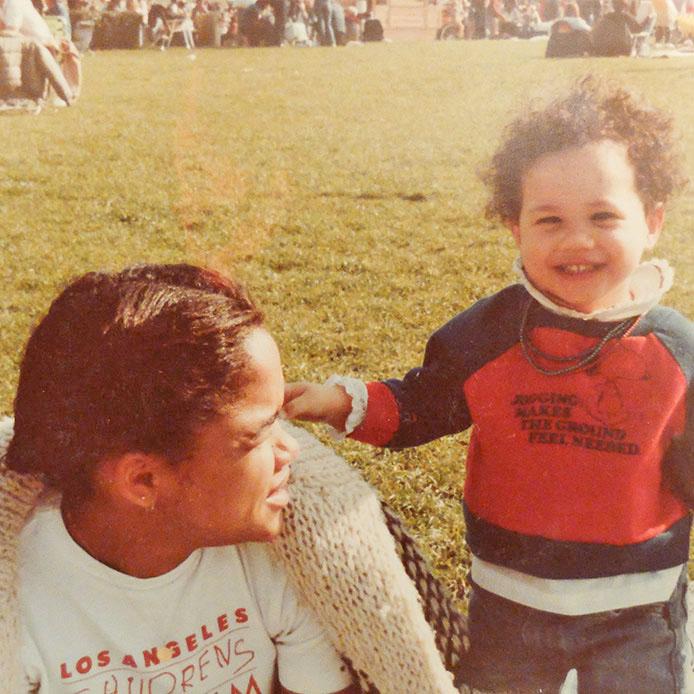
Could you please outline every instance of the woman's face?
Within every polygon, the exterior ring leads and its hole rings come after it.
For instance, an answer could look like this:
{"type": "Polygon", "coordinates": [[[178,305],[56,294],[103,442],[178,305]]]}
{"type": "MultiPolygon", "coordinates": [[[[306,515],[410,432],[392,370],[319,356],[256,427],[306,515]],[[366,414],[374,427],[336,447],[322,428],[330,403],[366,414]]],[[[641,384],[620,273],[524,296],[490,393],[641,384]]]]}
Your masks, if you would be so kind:
{"type": "Polygon", "coordinates": [[[246,340],[251,378],[240,399],[199,430],[190,457],[173,469],[173,484],[168,486],[164,509],[168,519],[166,533],[180,533],[178,539],[192,549],[205,546],[218,546],[250,541],[270,541],[278,535],[282,526],[282,512],[289,502],[288,481],[290,465],[298,453],[298,444],[280,425],[278,418],[284,397],[284,382],[278,349],[272,337],[264,329],[256,329],[246,340]]]}

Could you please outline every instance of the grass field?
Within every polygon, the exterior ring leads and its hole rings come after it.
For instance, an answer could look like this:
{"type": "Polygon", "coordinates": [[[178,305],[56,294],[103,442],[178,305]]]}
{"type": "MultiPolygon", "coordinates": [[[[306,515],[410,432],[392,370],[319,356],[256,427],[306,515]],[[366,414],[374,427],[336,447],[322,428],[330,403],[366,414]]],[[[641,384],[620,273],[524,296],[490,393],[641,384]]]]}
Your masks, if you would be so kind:
{"type": "MultiPolygon", "coordinates": [[[[653,60],[543,60],[544,44],[524,42],[425,42],[384,44],[342,49],[200,50],[193,62],[183,50],[94,53],[84,58],[85,85],[82,98],[73,109],[47,109],[41,116],[0,118],[0,279],[4,288],[0,301],[0,412],[10,414],[21,348],[30,328],[60,286],[78,273],[147,261],[185,261],[206,264],[244,279],[264,309],[284,355],[287,379],[322,379],[334,372],[375,377],[398,375],[420,362],[426,338],[434,328],[478,298],[501,288],[512,279],[510,268],[515,253],[508,233],[482,219],[484,192],[474,173],[492,150],[510,110],[564,86],[588,71],[618,78],[674,112],[683,131],[682,142],[694,178],[694,131],[690,106],[694,101],[694,61],[685,58],[653,60]]],[[[429,551],[439,573],[454,591],[462,586],[465,570],[460,507],[465,436],[400,453],[382,452],[347,441],[338,447],[407,519],[429,551]]],[[[677,283],[666,302],[694,317],[694,252],[691,240],[694,195],[691,190],[673,204],[658,252],[676,266],[677,283]]]]}

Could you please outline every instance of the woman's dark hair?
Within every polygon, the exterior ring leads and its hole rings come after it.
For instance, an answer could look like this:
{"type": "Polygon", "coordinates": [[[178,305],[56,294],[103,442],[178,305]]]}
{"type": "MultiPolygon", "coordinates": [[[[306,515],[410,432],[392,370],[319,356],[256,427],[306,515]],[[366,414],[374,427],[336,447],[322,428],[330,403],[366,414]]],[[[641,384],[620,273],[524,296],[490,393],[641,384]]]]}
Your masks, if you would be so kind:
{"type": "Polygon", "coordinates": [[[262,323],[262,315],[241,286],[211,271],[187,265],[147,265],[129,268],[119,273],[89,273],[73,281],[55,300],[30,337],[21,364],[15,404],[14,436],[7,452],[7,465],[18,472],[39,473],[56,488],[87,491],[95,465],[108,457],[135,451],[162,455],[173,464],[185,458],[196,429],[216,416],[221,406],[234,402],[242,393],[248,375],[245,337],[262,323]]]}
{"type": "Polygon", "coordinates": [[[496,151],[482,177],[491,192],[486,212],[488,218],[517,222],[522,206],[522,179],[531,166],[544,155],[604,140],[612,140],[625,145],[629,160],[634,169],[636,189],[647,211],[665,201],[687,183],[675,138],[673,120],[668,114],[642,102],[623,87],[587,75],[578,81],[568,94],[548,104],[530,109],[507,126],[502,143],[496,151]]]}

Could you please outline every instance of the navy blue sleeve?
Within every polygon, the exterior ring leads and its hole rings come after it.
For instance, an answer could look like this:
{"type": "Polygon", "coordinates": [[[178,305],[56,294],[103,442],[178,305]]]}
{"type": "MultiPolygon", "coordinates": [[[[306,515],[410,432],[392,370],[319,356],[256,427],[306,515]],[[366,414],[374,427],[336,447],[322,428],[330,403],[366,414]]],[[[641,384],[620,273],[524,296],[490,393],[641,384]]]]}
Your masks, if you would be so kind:
{"type": "Polygon", "coordinates": [[[393,379],[385,381],[396,399],[400,416],[399,428],[388,444],[388,448],[402,448],[422,444],[445,435],[460,432],[470,426],[471,420],[463,389],[466,380],[482,366],[507,350],[518,341],[521,304],[530,297],[520,285],[513,285],[495,295],[481,300],[436,331],[428,341],[422,366],[409,371],[402,380],[393,379]]]}
{"type": "Polygon", "coordinates": [[[687,412],[686,419],[686,427],[683,434],[673,439],[665,455],[663,463],[663,469],[665,480],[674,493],[682,499],[690,509],[694,509],[694,390],[691,381],[687,392],[686,407],[687,412]]]}
{"type": "Polygon", "coordinates": [[[685,428],[682,435],[674,438],[665,454],[663,462],[663,471],[665,482],[690,508],[694,509],[694,387],[692,382],[694,374],[694,324],[677,312],[668,308],[658,307],[645,316],[639,327],[640,331],[652,330],[677,361],[687,382],[687,392],[685,404],[685,428]]]}

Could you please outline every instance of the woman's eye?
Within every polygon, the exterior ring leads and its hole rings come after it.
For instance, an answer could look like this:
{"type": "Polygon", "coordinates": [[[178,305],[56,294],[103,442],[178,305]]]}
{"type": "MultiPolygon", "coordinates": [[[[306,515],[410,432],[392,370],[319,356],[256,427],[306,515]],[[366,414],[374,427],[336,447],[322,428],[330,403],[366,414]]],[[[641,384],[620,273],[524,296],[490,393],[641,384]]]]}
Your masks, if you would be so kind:
{"type": "Polygon", "coordinates": [[[252,447],[256,447],[262,444],[269,438],[267,430],[263,430],[263,431],[257,434],[252,440],[252,447]]]}
{"type": "Polygon", "coordinates": [[[272,420],[268,422],[259,430],[253,435],[249,437],[249,443],[250,447],[257,447],[269,439],[279,418],[276,415],[272,420]]]}

